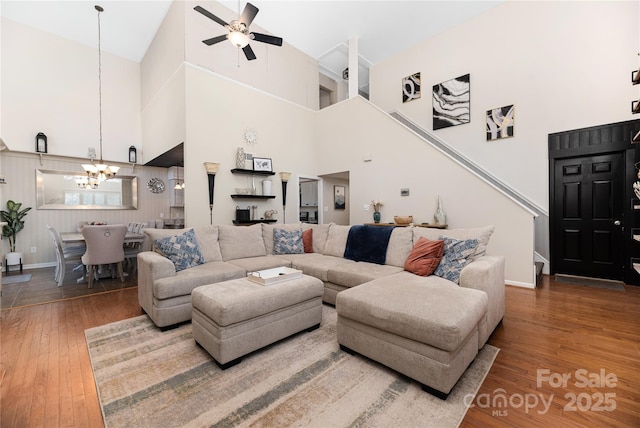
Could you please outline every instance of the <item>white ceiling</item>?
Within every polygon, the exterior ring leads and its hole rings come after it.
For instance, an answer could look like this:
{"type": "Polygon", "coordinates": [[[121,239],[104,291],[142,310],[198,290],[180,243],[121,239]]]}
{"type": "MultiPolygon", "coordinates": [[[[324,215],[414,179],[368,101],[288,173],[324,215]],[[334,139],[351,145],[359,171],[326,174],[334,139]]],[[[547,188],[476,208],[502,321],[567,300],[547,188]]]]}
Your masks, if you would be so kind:
{"type": "MultiPolygon", "coordinates": [[[[505,0],[433,1],[419,0],[405,1],[371,0],[349,1],[323,0],[251,0],[260,10],[254,22],[319,61],[321,65],[338,73],[344,60],[341,56],[350,38],[357,38],[361,65],[373,65],[411,47],[419,42],[472,18],[499,4],[505,0]]],[[[97,46],[97,13],[93,5],[100,4],[105,10],[101,15],[102,50],[137,62],[141,61],[170,5],[171,0],[88,0],[60,1],[0,0],[0,14],[12,20],[92,46],[97,46]]],[[[220,1],[234,11],[244,7],[245,1],[220,1]]],[[[203,8],[209,2],[203,1],[203,8]]]]}

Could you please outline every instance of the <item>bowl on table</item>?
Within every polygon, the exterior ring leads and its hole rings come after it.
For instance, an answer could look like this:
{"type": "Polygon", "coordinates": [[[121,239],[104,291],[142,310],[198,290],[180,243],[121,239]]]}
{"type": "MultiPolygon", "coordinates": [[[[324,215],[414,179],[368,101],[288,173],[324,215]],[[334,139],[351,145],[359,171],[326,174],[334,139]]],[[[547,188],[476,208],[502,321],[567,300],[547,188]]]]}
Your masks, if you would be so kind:
{"type": "Polygon", "coordinates": [[[394,216],[394,222],[397,224],[401,225],[405,225],[409,224],[413,222],[413,216],[394,216]]]}

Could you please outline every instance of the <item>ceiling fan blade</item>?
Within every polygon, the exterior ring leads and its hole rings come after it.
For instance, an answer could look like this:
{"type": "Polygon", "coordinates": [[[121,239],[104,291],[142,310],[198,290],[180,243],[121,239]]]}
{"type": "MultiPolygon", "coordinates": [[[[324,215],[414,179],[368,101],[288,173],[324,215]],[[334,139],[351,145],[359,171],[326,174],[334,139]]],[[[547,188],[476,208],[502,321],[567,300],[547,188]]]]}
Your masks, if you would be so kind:
{"type": "Polygon", "coordinates": [[[222,35],[216,37],[204,40],[203,39],[203,43],[209,46],[213,45],[214,44],[227,40],[228,36],[229,35],[222,35]]]}
{"type": "Polygon", "coordinates": [[[256,58],[256,57],[250,45],[246,45],[246,46],[242,48],[243,51],[248,61],[249,60],[255,60],[256,58]]]}
{"type": "Polygon", "coordinates": [[[210,12],[200,6],[197,6],[193,9],[221,25],[225,27],[228,26],[228,23],[214,15],[210,12]]]}
{"type": "Polygon", "coordinates": [[[257,14],[259,10],[259,9],[250,3],[247,3],[245,7],[239,20],[240,22],[245,24],[248,28],[252,22],[257,14]]]}
{"type": "Polygon", "coordinates": [[[274,45],[281,46],[282,46],[283,39],[279,37],[264,34],[260,33],[252,32],[253,38],[256,42],[257,41],[274,45]]]}

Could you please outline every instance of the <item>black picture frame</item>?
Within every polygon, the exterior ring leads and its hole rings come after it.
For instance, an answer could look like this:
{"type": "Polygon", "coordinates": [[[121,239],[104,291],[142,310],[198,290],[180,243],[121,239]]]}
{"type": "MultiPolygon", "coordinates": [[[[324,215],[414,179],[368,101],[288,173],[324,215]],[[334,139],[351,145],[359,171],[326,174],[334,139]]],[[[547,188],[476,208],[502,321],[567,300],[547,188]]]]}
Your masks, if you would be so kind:
{"type": "Polygon", "coordinates": [[[271,158],[267,158],[253,157],[253,170],[256,171],[272,172],[272,160],[271,158]]]}
{"type": "Polygon", "coordinates": [[[346,209],[346,203],[345,186],[335,185],[334,186],[334,209],[338,210],[342,210],[346,209]]]}

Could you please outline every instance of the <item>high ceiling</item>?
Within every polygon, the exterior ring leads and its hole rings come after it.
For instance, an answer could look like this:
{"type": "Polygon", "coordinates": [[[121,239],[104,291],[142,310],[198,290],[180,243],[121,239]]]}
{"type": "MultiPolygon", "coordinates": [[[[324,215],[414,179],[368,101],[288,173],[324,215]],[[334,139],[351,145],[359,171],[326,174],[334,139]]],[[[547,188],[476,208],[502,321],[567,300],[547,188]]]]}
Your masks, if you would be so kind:
{"type": "MultiPolygon", "coordinates": [[[[281,0],[251,0],[260,10],[254,22],[320,62],[323,71],[339,73],[344,66],[344,55],[349,38],[357,38],[361,64],[369,66],[384,60],[424,40],[476,16],[501,3],[504,0],[488,1],[481,0],[459,1],[387,1],[281,0]]],[[[167,0],[89,0],[59,1],[1,0],[0,14],[10,19],[92,46],[97,46],[97,13],[94,8],[95,3],[103,6],[105,11],[101,16],[102,49],[137,62],[141,61],[171,3],[167,0]]],[[[243,9],[246,1],[220,1],[234,12],[243,9]]],[[[209,1],[203,1],[199,4],[206,8],[209,1]]]]}

